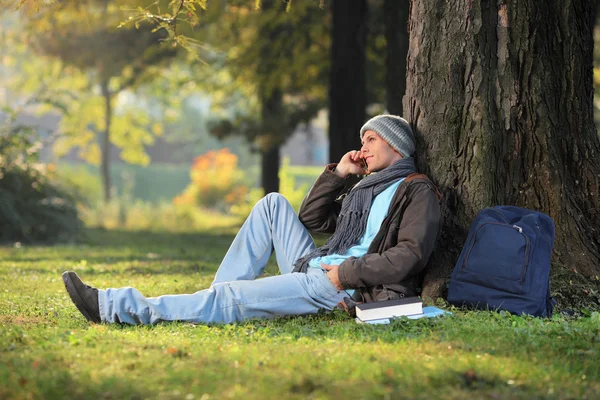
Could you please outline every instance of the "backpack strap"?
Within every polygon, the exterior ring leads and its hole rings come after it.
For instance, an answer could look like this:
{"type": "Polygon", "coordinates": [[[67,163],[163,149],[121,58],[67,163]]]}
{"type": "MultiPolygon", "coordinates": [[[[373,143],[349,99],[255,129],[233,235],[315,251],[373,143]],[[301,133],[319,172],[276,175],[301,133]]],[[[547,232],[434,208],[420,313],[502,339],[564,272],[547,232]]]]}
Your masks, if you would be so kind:
{"type": "Polygon", "coordinates": [[[431,181],[428,177],[427,175],[420,173],[412,173],[405,178],[404,182],[409,183],[414,180],[417,179],[423,179],[428,181],[431,185],[439,201],[442,199],[442,196],[438,189],[431,181]]]}

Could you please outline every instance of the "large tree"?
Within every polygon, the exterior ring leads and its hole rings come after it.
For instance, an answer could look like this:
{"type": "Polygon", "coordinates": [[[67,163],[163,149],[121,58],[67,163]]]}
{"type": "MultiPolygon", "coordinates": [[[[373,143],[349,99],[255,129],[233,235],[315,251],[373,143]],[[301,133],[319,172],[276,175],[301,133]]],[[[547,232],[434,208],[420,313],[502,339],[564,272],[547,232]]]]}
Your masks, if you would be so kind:
{"type": "Polygon", "coordinates": [[[585,0],[548,1],[542,6],[535,0],[471,1],[413,0],[409,22],[410,40],[407,73],[407,92],[403,104],[405,114],[416,130],[418,141],[418,165],[434,179],[444,196],[443,211],[445,222],[440,244],[425,282],[424,295],[440,296],[449,272],[458,255],[475,214],[484,207],[501,204],[517,205],[545,212],[553,218],[556,225],[555,260],[588,276],[597,276],[600,272],[600,164],[600,144],[593,118],[592,58],[595,3],[585,0]]]}

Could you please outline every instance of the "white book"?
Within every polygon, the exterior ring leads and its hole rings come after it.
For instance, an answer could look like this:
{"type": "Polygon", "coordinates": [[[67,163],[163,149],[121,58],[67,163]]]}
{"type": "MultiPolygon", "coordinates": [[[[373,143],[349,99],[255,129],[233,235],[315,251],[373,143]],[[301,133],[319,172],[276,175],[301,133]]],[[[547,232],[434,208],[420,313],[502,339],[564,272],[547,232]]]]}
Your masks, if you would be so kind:
{"type": "MultiPolygon", "coordinates": [[[[433,306],[423,307],[423,313],[404,316],[407,318],[412,319],[429,318],[436,317],[442,315],[447,314],[451,315],[452,313],[448,311],[443,310],[433,306]]],[[[394,318],[385,318],[363,321],[356,317],[356,323],[367,324],[389,324],[394,318]]]]}
{"type": "Polygon", "coordinates": [[[422,314],[422,300],[418,297],[407,297],[400,299],[375,302],[360,304],[356,305],[356,315],[360,320],[365,321],[380,319],[385,318],[390,318],[418,314],[422,314]]]}

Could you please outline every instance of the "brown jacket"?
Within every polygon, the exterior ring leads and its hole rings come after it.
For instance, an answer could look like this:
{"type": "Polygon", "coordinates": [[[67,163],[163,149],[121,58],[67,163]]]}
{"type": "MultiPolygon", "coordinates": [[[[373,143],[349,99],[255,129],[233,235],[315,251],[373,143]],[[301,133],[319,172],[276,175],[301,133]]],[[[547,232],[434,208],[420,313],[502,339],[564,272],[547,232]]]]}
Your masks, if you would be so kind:
{"type": "MultiPolygon", "coordinates": [[[[439,199],[439,193],[434,185],[423,174],[416,177],[412,176],[401,183],[393,196],[387,216],[365,255],[359,258],[351,257],[342,262],[339,268],[339,278],[343,287],[358,289],[362,297],[362,301],[376,301],[416,295],[421,273],[424,269],[434,248],[439,233],[441,215],[439,199]]],[[[337,164],[329,164],[316,181],[301,206],[299,217],[302,223],[311,231],[323,233],[333,233],[336,227],[337,218],[341,208],[341,198],[356,183],[356,179],[350,177],[345,179],[339,177],[331,171],[337,164]]]]}

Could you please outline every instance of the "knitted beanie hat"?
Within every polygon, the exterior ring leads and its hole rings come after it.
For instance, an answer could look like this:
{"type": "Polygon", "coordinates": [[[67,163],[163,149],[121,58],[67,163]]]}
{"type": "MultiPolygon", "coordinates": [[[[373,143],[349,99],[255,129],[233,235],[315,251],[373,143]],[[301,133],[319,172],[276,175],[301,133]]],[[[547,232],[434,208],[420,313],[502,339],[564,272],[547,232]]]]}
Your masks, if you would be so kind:
{"type": "Polygon", "coordinates": [[[398,116],[392,115],[379,115],[368,120],[363,126],[360,131],[361,140],[366,130],[370,130],[374,131],[386,141],[389,145],[400,153],[404,157],[410,157],[415,151],[415,138],[412,129],[406,120],[398,116]]]}

